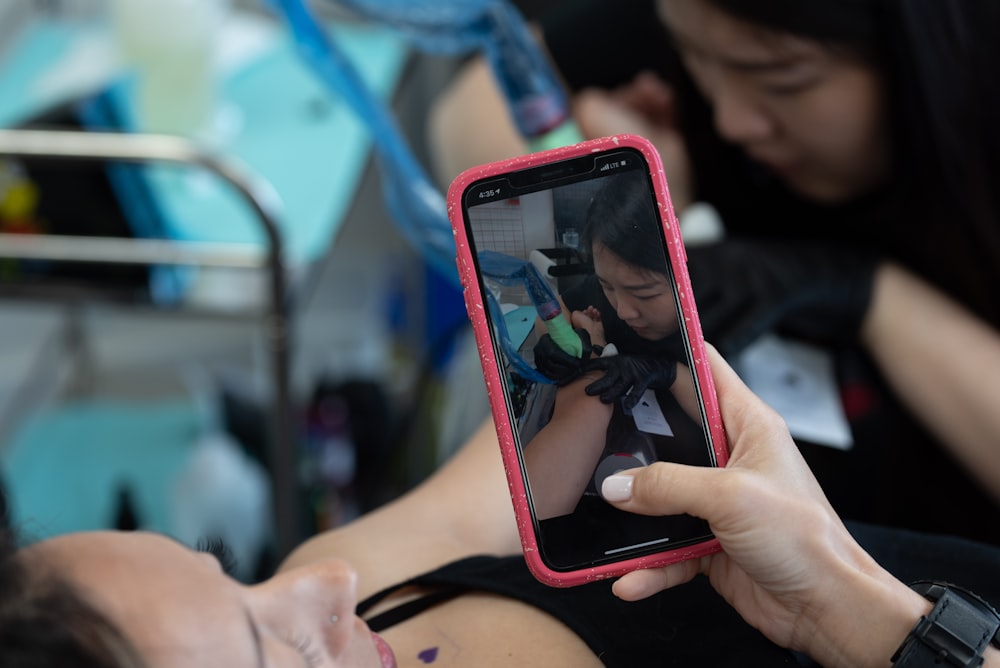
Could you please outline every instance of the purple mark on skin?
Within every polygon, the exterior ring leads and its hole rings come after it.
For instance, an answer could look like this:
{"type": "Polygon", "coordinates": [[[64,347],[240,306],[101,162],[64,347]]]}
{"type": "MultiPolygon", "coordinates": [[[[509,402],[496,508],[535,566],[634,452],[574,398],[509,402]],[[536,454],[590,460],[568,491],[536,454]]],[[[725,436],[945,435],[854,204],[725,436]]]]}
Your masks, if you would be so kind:
{"type": "Polygon", "coordinates": [[[435,662],[438,656],[439,648],[437,647],[431,647],[433,648],[426,649],[418,653],[417,657],[425,664],[429,664],[435,662]]]}

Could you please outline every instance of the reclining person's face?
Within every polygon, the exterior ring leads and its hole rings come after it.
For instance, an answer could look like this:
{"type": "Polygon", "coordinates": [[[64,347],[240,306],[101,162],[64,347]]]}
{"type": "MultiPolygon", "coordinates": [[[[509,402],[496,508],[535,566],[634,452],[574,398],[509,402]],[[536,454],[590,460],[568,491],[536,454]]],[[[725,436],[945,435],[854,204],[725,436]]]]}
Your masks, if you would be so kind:
{"type": "Polygon", "coordinates": [[[261,584],[246,587],[224,574],[216,557],[194,551],[166,537],[150,533],[88,532],[57,537],[29,547],[25,557],[33,564],[42,560],[60,573],[119,628],[151,666],[195,668],[199,666],[269,667],[338,666],[385,668],[395,665],[388,648],[354,613],[356,602],[356,573],[344,562],[332,560],[282,573],[261,584]]]}

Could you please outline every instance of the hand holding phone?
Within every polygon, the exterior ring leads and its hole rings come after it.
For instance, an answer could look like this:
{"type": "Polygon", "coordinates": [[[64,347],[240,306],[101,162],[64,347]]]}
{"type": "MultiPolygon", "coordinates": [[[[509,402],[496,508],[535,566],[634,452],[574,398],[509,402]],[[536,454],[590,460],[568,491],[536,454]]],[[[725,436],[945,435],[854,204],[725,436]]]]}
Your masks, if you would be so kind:
{"type": "Polygon", "coordinates": [[[659,157],[650,143],[639,137],[623,134],[467,170],[449,188],[449,213],[457,239],[458,261],[528,565],[539,580],[555,586],[567,586],[712,553],[719,548],[705,521],[686,515],[647,517],[620,511],[600,497],[601,481],[612,473],[662,460],[701,466],[724,466],[727,449],[685,262],[685,256],[659,157]]]}

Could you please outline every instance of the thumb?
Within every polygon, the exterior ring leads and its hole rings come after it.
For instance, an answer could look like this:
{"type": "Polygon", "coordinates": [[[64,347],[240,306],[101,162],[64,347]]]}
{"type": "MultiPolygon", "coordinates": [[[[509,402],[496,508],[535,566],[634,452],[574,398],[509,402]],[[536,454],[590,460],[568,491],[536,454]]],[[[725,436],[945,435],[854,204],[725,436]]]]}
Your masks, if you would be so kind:
{"type": "Polygon", "coordinates": [[[663,515],[687,514],[711,521],[719,502],[719,489],[725,470],[711,467],[691,466],[666,462],[656,462],[647,466],[628,470],[607,477],[602,483],[601,494],[605,500],[620,509],[638,514],[654,516],[663,515]]]}

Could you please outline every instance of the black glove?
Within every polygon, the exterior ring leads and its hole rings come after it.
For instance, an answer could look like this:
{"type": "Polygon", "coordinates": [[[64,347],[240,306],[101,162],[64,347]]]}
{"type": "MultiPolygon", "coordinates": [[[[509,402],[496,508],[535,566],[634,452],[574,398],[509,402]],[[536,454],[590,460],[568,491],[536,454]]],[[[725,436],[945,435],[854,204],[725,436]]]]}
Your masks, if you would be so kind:
{"type": "Polygon", "coordinates": [[[603,377],[589,384],[585,389],[586,393],[591,396],[600,395],[600,400],[609,405],[624,396],[623,408],[632,409],[639,401],[647,389],[668,390],[677,378],[677,362],[669,357],[649,357],[633,355],[617,355],[589,360],[586,365],[586,371],[601,370],[605,372],[603,377]]]}
{"type": "Polygon", "coordinates": [[[875,256],[833,244],[734,239],[687,249],[689,272],[705,339],[714,344],[724,356],[735,355],[765,332],[775,330],[825,343],[837,344],[855,341],[870,302],[873,278],[878,262],[875,256]]]}
{"type": "Polygon", "coordinates": [[[540,337],[533,350],[536,369],[559,386],[565,385],[579,377],[584,372],[584,364],[591,355],[592,347],[589,333],[583,329],[575,329],[581,340],[583,350],[582,357],[578,358],[566,352],[559,347],[548,333],[540,337]]]}

